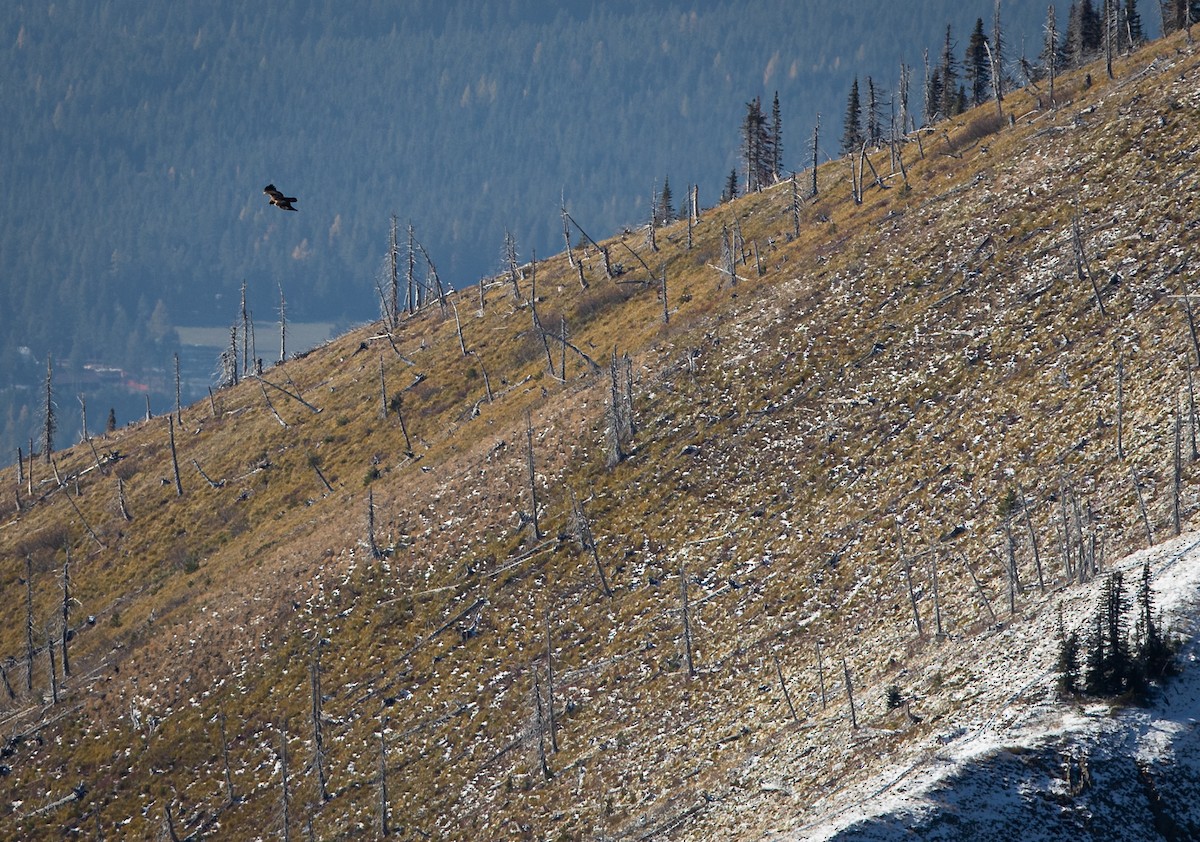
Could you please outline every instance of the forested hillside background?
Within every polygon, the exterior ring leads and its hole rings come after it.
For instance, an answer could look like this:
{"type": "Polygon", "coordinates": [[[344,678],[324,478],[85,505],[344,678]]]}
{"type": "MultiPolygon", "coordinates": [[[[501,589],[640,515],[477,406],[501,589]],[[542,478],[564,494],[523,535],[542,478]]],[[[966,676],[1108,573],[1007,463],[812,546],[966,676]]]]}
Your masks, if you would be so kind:
{"type": "MultiPolygon", "coordinates": [[[[739,127],[749,99],[780,96],[785,170],[805,167],[815,119],[820,113],[822,158],[836,156],[850,82],[872,76],[887,98],[896,88],[901,60],[914,67],[914,90],[919,92],[924,49],[936,56],[950,24],[960,55],[976,17],[991,25],[992,0],[805,2],[546,2],[542,0],[409,0],[405,2],[147,3],[106,0],[7,3],[0,7],[0,314],[0,463],[10,462],[43,428],[48,361],[61,445],[77,437],[82,395],[95,431],[113,409],[117,422],[174,406],[173,354],[180,350],[177,327],[231,325],[239,312],[239,289],[246,282],[260,357],[278,355],[277,322],[281,291],[289,320],[331,322],[334,329],[374,317],[392,213],[413,227],[445,282],[459,288],[497,270],[506,230],[513,233],[521,259],[562,250],[560,203],[598,237],[644,222],[665,179],[679,199],[696,183],[702,206],[715,203],[731,170],[738,169],[739,127]],[[299,198],[296,215],[270,208],[260,190],[270,181],[299,198]]],[[[1001,9],[1012,76],[1022,53],[1037,59],[1047,0],[1004,0],[1001,9]]],[[[184,401],[198,397],[218,361],[211,349],[196,364],[209,369],[185,379],[184,401]]],[[[1157,6],[1142,11],[1148,35],[1157,30],[1157,6]]]]}

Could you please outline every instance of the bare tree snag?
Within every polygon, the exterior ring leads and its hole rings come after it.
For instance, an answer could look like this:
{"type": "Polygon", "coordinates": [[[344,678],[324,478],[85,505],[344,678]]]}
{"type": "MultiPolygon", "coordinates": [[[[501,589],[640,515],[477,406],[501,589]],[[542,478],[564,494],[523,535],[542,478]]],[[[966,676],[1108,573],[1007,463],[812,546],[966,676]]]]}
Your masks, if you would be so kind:
{"type": "Polygon", "coordinates": [[[226,729],[226,716],[223,711],[218,717],[223,764],[224,780],[226,792],[226,806],[231,806],[237,802],[232,780],[226,729]]]}
{"type": "Polygon", "coordinates": [[[796,173],[793,171],[790,180],[791,194],[789,208],[793,224],[793,238],[798,238],[800,234],[800,219],[801,201],[798,186],[796,173]]]}
{"type": "MultiPolygon", "coordinates": [[[[1062,546],[1065,574],[1068,582],[1074,581],[1074,572],[1069,512],[1067,497],[1068,493],[1068,485],[1060,478],[1059,496],[1061,511],[1061,521],[1063,537],[1062,546]]],[[[1134,479],[1136,488],[1136,473],[1134,479]]]]}
{"type": "Polygon", "coordinates": [[[33,599],[33,561],[32,554],[26,552],[26,573],[25,577],[26,595],[26,655],[27,671],[26,690],[31,693],[33,689],[33,680],[35,645],[34,640],[33,599]]]}
{"type": "Polygon", "coordinates": [[[608,251],[593,239],[579,224],[569,213],[565,216],[575,227],[586,240],[598,251],[602,258],[606,276],[610,281],[614,275],[608,251]]]}
{"type": "MultiPolygon", "coordinates": [[[[282,387],[268,380],[261,376],[256,377],[260,384],[264,384],[292,399],[296,401],[315,414],[319,414],[321,409],[308,402],[298,394],[282,387]]],[[[288,379],[289,383],[295,387],[294,383],[289,376],[288,379]]]]}
{"type": "Polygon", "coordinates": [[[930,550],[931,579],[931,583],[934,601],[936,636],[940,639],[944,637],[940,599],[940,594],[938,572],[938,563],[936,550],[930,550]]]}
{"type": "Polygon", "coordinates": [[[177,351],[173,354],[174,362],[175,411],[176,421],[182,426],[182,393],[181,376],[179,355],[177,351]]]}
{"type": "Polygon", "coordinates": [[[923,626],[911,574],[911,564],[905,552],[902,529],[898,520],[896,526],[897,547],[901,562],[908,595],[913,613],[916,630],[919,637],[924,637],[923,626]]]}
{"type": "Polygon", "coordinates": [[[286,353],[287,347],[286,338],[287,332],[286,309],[286,304],[282,284],[280,281],[278,285],[279,293],[279,311],[280,343],[279,362],[282,363],[286,360],[286,353]]]}
{"type": "Polygon", "coordinates": [[[1030,511],[1030,506],[1022,486],[1018,482],[1018,492],[1020,496],[1020,503],[1024,521],[1030,538],[1033,555],[1040,593],[1044,595],[1046,589],[1036,532],[1033,526],[1030,511]]]}
{"type": "Polygon", "coordinates": [[[1125,456],[1123,444],[1124,432],[1123,416],[1124,412],[1124,368],[1123,355],[1119,355],[1117,365],[1117,455],[1118,459],[1123,461],[1125,456]]]}
{"type": "Polygon", "coordinates": [[[661,296],[663,308],[662,318],[664,324],[669,324],[670,320],[670,314],[668,300],[667,271],[665,262],[661,269],[661,296]]]}
{"type": "Polygon", "coordinates": [[[70,631],[70,609],[71,603],[70,580],[70,546],[64,546],[65,558],[63,563],[61,584],[62,594],[61,619],[61,650],[63,674],[65,678],[70,676],[70,664],[68,650],[68,644],[71,636],[70,631]]]}
{"type": "Polygon", "coordinates": [[[565,206],[565,198],[561,205],[561,215],[563,234],[566,252],[569,264],[572,269],[576,268],[577,264],[573,254],[570,233],[570,227],[565,206]]]}
{"type": "Polygon", "coordinates": [[[819,112],[816,117],[813,133],[811,150],[812,154],[811,185],[811,194],[814,198],[818,193],[818,179],[817,175],[819,159],[819,142],[820,120],[819,112]]]}
{"type": "Polygon", "coordinates": [[[164,798],[164,819],[166,831],[170,842],[181,842],[176,830],[174,821],[171,796],[164,798]]]}
{"type": "Polygon", "coordinates": [[[380,744],[379,786],[380,804],[380,830],[383,837],[390,835],[388,808],[387,765],[387,752],[386,733],[388,725],[386,717],[382,717],[379,734],[380,744]]]}
{"type": "Polygon", "coordinates": [[[49,661],[48,668],[48,673],[51,692],[52,705],[57,705],[59,701],[59,691],[57,669],[55,653],[54,631],[52,623],[47,623],[46,628],[46,649],[49,661]]]}
{"type": "Polygon", "coordinates": [[[259,377],[259,383],[262,396],[267,407],[277,422],[287,430],[289,426],[276,410],[271,401],[264,385],[265,381],[259,377]]]}
{"type": "Polygon", "coordinates": [[[410,316],[416,312],[418,291],[416,287],[415,272],[415,263],[414,230],[411,221],[407,225],[408,246],[407,251],[406,284],[407,292],[406,301],[407,311],[410,316]]]}
{"type": "Polygon", "coordinates": [[[1135,491],[1138,503],[1140,515],[1147,537],[1147,547],[1153,547],[1154,543],[1153,534],[1146,508],[1140,485],[1140,481],[1135,467],[1130,465],[1131,480],[1135,491]]]}
{"type": "Polygon", "coordinates": [[[290,842],[291,838],[290,829],[290,809],[287,740],[286,718],[280,726],[280,748],[279,755],[281,768],[282,790],[283,834],[285,842],[290,842]]]}
{"type": "Polygon", "coordinates": [[[308,464],[314,471],[328,493],[335,491],[320,469],[320,457],[314,454],[308,457],[308,464]]]}
{"type": "Polygon", "coordinates": [[[852,728],[857,730],[858,726],[856,710],[853,693],[853,685],[851,676],[846,659],[843,656],[842,661],[846,690],[848,699],[852,728]]]}
{"type": "Polygon", "coordinates": [[[1181,533],[1181,494],[1182,472],[1182,419],[1177,401],[1174,411],[1173,483],[1173,516],[1174,533],[1177,538],[1181,533]]]}
{"type": "Polygon", "coordinates": [[[537,491],[533,444],[533,435],[531,419],[531,412],[527,410],[526,414],[527,428],[526,432],[527,446],[526,452],[527,460],[527,465],[531,496],[531,516],[530,521],[533,527],[535,541],[540,541],[543,537],[540,529],[538,512],[539,506],[537,491]]]}
{"type": "Polygon", "coordinates": [[[545,616],[546,661],[547,669],[547,702],[548,723],[552,750],[556,755],[559,750],[556,731],[554,681],[553,655],[550,620],[550,613],[547,609],[545,616]]]}
{"type": "Polygon", "coordinates": [[[481,374],[484,380],[486,397],[489,403],[494,402],[494,396],[490,384],[490,380],[487,373],[486,368],[483,364],[478,352],[471,350],[470,355],[474,357],[480,368],[481,374]]]}
{"type": "Polygon", "coordinates": [[[519,303],[521,299],[519,283],[520,278],[518,268],[515,238],[506,228],[504,242],[504,262],[513,290],[513,297],[515,302],[519,303]]]}
{"type": "Polygon", "coordinates": [[[690,621],[689,594],[688,581],[684,565],[681,561],[679,574],[680,578],[682,627],[688,678],[693,678],[696,674],[694,662],[690,621]]]}
{"type": "Polygon", "coordinates": [[[1010,519],[1006,518],[1003,523],[1003,528],[1006,540],[1007,554],[1007,563],[1006,567],[1010,614],[1015,614],[1015,603],[1017,595],[1023,593],[1019,577],[1019,573],[1015,551],[1015,540],[1012,533],[1010,519]]]}
{"type": "Polygon", "coordinates": [[[592,530],[581,503],[572,488],[571,496],[576,538],[581,551],[590,552],[596,568],[603,592],[607,597],[611,598],[613,594],[599,556],[597,547],[592,530]]]}
{"type": "Polygon", "coordinates": [[[967,558],[960,553],[960,558],[970,577],[981,603],[987,612],[993,625],[998,624],[998,619],[983,588],[967,558]]]}
{"type": "Polygon", "coordinates": [[[322,717],[322,697],[320,675],[319,659],[314,651],[310,669],[312,694],[313,766],[317,774],[318,790],[322,802],[330,801],[331,796],[328,790],[325,769],[325,756],[322,717]]]}
{"type": "Polygon", "coordinates": [[[397,392],[391,400],[392,408],[396,413],[405,441],[405,455],[410,458],[415,456],[403,411],[403,403],[402,392],[397,392]]]}
{"type": "Polygon", "coordinates": [[[827,708],[827,697],[823,666],[823,658],[821,640],[815,641],[816,657],[816,662],[818,674],[820,699],[823,710],[827,708]]]}
{"type": "Polygon", "coordinates": [[[375,507],[373,499],[373,489],[368,489],[367,537],[368,547],[371,553],[372,558],[377,560],[383,558],[384,554],[379,547],[376,541],[375,532],[375,507]]]}
{"type": "Polygon", "coordinates": [[[788,708],[794,721],[799,722],[800,720],[794,705],[783,674],[780,663],[777,656],[773,656],[773,658],[781,688],[788,708]]]}
{"type": "Polygon", "coordinates": [[[10,701],[16,700],[16,692],[12,685],[8,674],[8,670],[16,662],[10,657],[3,662],[0,662],[0,678],[10,701]]]}
{"type": "Polygon", "coordinates": [[[1200,449],[1198,449],[1197,432],[1197,415],[1193,375],[1190,366],[1185,365],[1188,401],[1189,429],[1191,448],[1191,460],[1195,461],[1200,458],[1200,449]]]}
{"type": "Polygon", "coordinates": [[[129,511],[125,494],[124,481],[119,475],[117,478],[117,499],[119,512],[124,520],[128,521],[132,521],[132,516],[129,511]]]}
{"type": "Polygon", "coordinates": [[[1104,305],[1100,289],[1087,258],[1079,223],[1078,216],[1072,216],[1072,240],[1075,256],[1077,276],[1081,281],[1086,280],[1090,282],[1100,311],[1102,315],[1109,316],[1104,305]]]}
{"type": "Polygon", "coordinates": [[[101,549],[106,549],[105,545],[98,535],[87,520],[70,494],[66,494],[65,497],[79,518],[82,524],[91,537],[101,549]]]}
{"type": "Polygon", "coordinates": [[[535,666],[532,671],[533,676],[536,713],[536,724],[539,762],[545,780],[550,780],[553,776],[547,761],[545,747],[545,718],[537,668],[535,666]]]}
{"type": "Polygon", "coordinates": [[[469,353],[465,341],[459,313],[456,302],[456,295],[449,298],[452,307],[455,321],[457,335],[460,345],[461,353],[466,357],[469,353]]]}
{"type": "Polygon", "coordinates": [[[169,441],[173,472],[174,483],[177,496],[183,496],[183,492],[177,456],[174,431],[174,417],[169,415],[168,420],[169,441]]]}

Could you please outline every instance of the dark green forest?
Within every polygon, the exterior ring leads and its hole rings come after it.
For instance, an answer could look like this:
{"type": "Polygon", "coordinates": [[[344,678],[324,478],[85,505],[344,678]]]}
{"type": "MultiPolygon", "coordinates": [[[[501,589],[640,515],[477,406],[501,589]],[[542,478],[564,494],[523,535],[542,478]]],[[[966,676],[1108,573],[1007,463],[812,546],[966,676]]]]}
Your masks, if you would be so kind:
{"type": "MultiPolygon", "coordinates": [[[[894,97],[902,61],[914,68],[915,90],[920,90],[925,50],[935,63],[949,27],[960,57],[978,17],[991,29],[995,2],[852,0],[830,3],[759,0],[679,2],[508,0],[293,0],[271,3],[60,0],[6,3],[0,10],[0,169],[0,464],[42,436],[48,356],[60,445],[78,437],[82,394],[93,433],[113,409],[118,424],[174,407],[173,364],[181,326],[225,326],[236,320],[243,281],[257,327],[259,355],[270,359],[282,291],[289,320],[349,325],[378,316],[377,288],[393,214],[412,227],[446,283],[459,288],[498,271],[506,231],[513,233],[521,260],[562,250],[560,202],[597,237],[645,223],[657,191],[668,178],[678,198],[694,183],[703,206],[715,204],[730,173],[739,169],[739,129],[749,100],[779,97],[783,122],[781,158],[785,172],[805,168],[815,119],[821,114],[821,157],[837,157],[850,83],[870,77],[885,99],[894,97]],[[297,199],[298,214],[270,208],[261,190],[270,181],[297,199]]],[[[1006,71],[1017,79],[1020,57],[1038,61],[1047,0],[1002,0],[1006,71]]],[[[185,385],[185,401],[200,396],[205,375],[217,370],[216,350],[204,349],[185,385]]],[[[1142,3],[1147,35],[1159,31],[1158,4],[1142,3]]]]}

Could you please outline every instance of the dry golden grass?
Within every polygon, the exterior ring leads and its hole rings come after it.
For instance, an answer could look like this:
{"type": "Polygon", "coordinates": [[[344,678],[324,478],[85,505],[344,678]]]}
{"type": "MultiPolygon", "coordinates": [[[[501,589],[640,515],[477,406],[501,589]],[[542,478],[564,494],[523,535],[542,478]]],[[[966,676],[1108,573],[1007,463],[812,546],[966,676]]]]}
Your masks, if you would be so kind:
{"type": "MultiPolygon", "coordinates": [[[[649,833],[701,839],[728,825],[751,757],[789,770],[801,806],[971,701],[969,663],[921,672],[931,661],[993,634],[958,558],[969,558],[1007,624],[1045,609],[1034,588],[1011,618],[1002,602],[1003,502],[1018,486],[1026,496],[1050,589],[1066,588],[1059,544],[1063,488],[1108,559],[1145,541],[1129,476],[1136,467],[1158,534],[1170,532],[1171,418],[1193,352],[1177,298],[1188,227],[1200,214],[1183,138],[1196,137],[1196,56],[1171,40],[1127,59],[1115,83],[1062,80],[1058,111],[1039,110],[1030,91],[1007,97],[1011,128],[987,105],[904,147],[909,188],[880,152],[872,157],[889,189],[868,184],[861,206],[850,200],[848,163],[829,164],[793,238],[787,184],[706,211],[686,246],[686,222],[661,230],[655,254],[638,235],[605,243],[626,274],[609,282],[593,249],[577,249],[590,285],[584,290],[564,254],[537,264],[537,314],[551,331],[565,318],[569,337],[601,370],[568,351],[565,383],[550,375],[533,327],[528,266],[519,303],[505,279],[455,298],[469,357],[460,350],[453,311],[433,305],[404,321],[389,342],[379,324],[365,326],[263,376],[319,410],[251,379],[185,411],[175,431],[184,495],[175,492],[165,417],[130,426],[88,445],[54,454],[62,487],[42,462],[0,534],[4,602],[0,652],[16,696],[1,695],[11,757],[0,835],[47,839],[75,828],[146,839],[163,828],[168,803],[180,835],[277,836],[283,825],[279,731],[289,734],[290,820],[325,838],[375,838],[378,815],[379,728],[386,729],[391,822],[401,836],[588,839],[649,833]],[[73,596],[71,666],[58,706],[49,705],[45,651],[38,651],[33,694],[24,689],[26,557],[32,558],[37,644],[62,603],[58,582],[68,546],[73,596]],[[938,547],[947,638],[915,636],[897,535],[909,556],[938,547]],[[606,468],[607,363],[613,350],[632,357],[636,430],[626,461],[606,468]],[[856,675],[867,734],[847,747],[843,706],[821,707],[813,647],[822,639],[830,688],[843,657],[856,675]],[[320,661],[330,802],[320,803],[312,770],[310,664],[320,661]],[[547,634],[554,659],[558,749],[540,766],[535,677],[545,696],[547,634]],[[888,684],[936,671],[928,685],[904,688],[920,697],[923,723],[898,722],[882,703],[888,684]],[[576,546],[569,493],[582,500],[615,595],[603,596],[592,556],[576,546]],[[1108,315],[1076,272],[1069,231],[1077,217],[1108,315]],[[737,224],[747,244],[736,285],[720,276],[721,238],[737,224]],[[533,428],[542,539],[529,524],[526,413],[533,428]],[[681,570],[686,577],[698,675],[689,679],[681,637],[681,570]],[[1116,459],[1116,361],[1124,362],[1124,461],[1116,459]],[[628,248],[668,278],[669,324],[662,324],[662,301],[628,248]],[[223,716],[237,802],[225,804],[220,721],[223,716]],[[792,723],[775,675],[777,657],[804,722],[792,723]],[[368,492],[384,558],[367,548],[368,492]],[[83,780],[87,794],[40,813],[83,780]],[[380,365],[393,403],[381,414],[380,365]],[[133,520],[118,514],[118,477],[133,520]]],[[[914,567],[927,631],[932,624],[927,554],[914,567]]],[[[1185,460],[1185,517],[1198,508],[1191,458],[1185,460]]],[[[1022,576],[1033,579],[1031,546],[1020,534],[1022,576]]],[[[738,818],[750,836],[771,817],[738,818]]],[[[0,476],[11,502],[15,471],[0,476]]]]}

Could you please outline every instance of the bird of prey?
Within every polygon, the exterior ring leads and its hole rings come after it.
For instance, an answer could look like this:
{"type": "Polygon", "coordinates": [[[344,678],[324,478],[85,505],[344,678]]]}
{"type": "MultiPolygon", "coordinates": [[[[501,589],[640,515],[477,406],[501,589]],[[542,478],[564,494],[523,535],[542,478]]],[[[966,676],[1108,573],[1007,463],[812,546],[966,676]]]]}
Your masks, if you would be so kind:
{"type": "Polygon", "coordinates": [[[272,184],[268,184],[263,190],[264,194],[268,195],[269,203],[284,210],[297,211],[298,209],[293,207],[292,203],[297,201],[297,197],[287,197],[272,184]]]}

